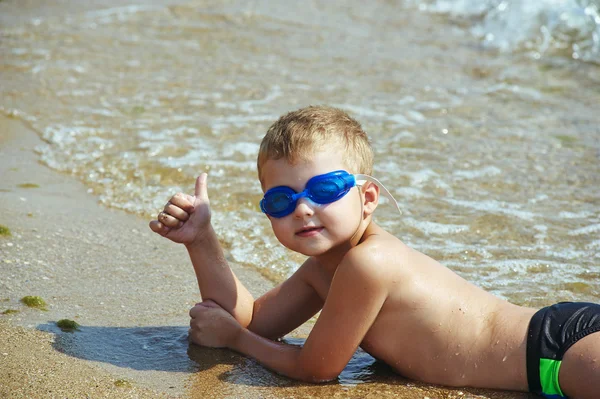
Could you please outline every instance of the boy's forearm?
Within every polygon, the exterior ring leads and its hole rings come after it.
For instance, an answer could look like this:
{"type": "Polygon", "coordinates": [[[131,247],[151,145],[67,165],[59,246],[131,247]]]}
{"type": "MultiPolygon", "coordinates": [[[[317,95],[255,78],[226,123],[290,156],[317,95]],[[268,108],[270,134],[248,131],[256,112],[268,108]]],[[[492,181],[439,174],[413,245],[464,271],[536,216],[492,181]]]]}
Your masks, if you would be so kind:
{"type": "Polygon", "coordinates": [[[244,328],[240,332],[238,338],[231,348],[256,360],[266,367],[280,374],[293,379],[309,381],[311,380],[299,372],[297,367],[301,348],[269,340],[258,335],[244,328]]]}
{"type": "Polygon", "coordinates": [[[228,265],[217,237],[211,225],[201,241],[186,246],[195,271],[201,295],[203,300],[211,299],[231,314],[244,328],[252,321],[253,297],[238,279],[228,265]]]}
{"type": "Polygon", "coordinates": [[[336,378],[337,375],[326,376],[313,372],[310,368],[302,364],[301,357],[302,348],[270,340],[260,336],[246,328],[242,328],[236,340],[229,348],[232,349],[256,360],[267,368],[287,377],[298,380],[315,383],[329,381],[336,378]]]}

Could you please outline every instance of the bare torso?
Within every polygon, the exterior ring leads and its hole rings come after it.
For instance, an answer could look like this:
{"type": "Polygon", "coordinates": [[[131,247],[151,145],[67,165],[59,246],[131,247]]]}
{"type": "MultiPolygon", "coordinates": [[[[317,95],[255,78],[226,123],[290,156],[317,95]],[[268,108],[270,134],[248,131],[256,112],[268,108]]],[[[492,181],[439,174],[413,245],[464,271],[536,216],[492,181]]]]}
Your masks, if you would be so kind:
{"type": "MultiPolygon", "coordinates": [[[[518,390],[527,391],[526,360],[526,338],[529,321],[536,310],[517,306],[500,299],[470,283],[429,257],[408,247],[399,240],[372,223],[365,233],[361,245],[376,245],[378,250],[387,252],[381,257],[390,261],[377,267],[385,268],[387,298],[377,317],[361,343],[362,348],[376,358],[385,362],[402,375],[422,381],[453,386],[466,386],[518,390]]],[[[324,301],[332,280],[324,274],[313,273],[313,285],[324,301]]]]}

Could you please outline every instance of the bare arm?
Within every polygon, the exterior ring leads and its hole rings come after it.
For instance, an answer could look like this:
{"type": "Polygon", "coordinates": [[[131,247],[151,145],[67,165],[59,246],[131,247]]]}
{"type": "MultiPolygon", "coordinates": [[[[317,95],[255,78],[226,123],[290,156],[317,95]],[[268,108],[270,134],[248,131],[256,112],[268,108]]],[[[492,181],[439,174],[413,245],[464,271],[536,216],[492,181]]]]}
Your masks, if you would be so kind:
{"type": "Polygon", "coordinates": [[[346,365],[373,323],[387,297],[387,288],[384,277],[375,272],[376,265],[361,264],[360,256],[356,259],[347,259],[340,265],[332,283],[327,300],[316,324],[302,348],[271,341],[228,320],[229,315],[221,310],[198,305],[189,312],[192,318],[190,336],[194,343],[209,346],[226,346],[251,357],[267,367],[279,373],[295,379],[313,382],[327,381],[336,378],[346,365]]]}
{"type": "Polygon", "coordinates": [[[150,228],[155,232],[175,242],[185,244],[194,268],[202,298],[212,300],[228,312],[243,326],[247,326],[252,319],[253,297],[237,278],[225,260],[222,249],[210,222],[211,215],[207,190],[207,176],[204,172],[197,178],[195,188],[195,195],[191,196],[181,193],[175,194],[167,203],[157,219],[150,222],[150,228]]]}
{"type": "Polygon", "coordinates": [[[315,259],[309,258],[291,277],[259,298],[254,303],[253,319],[247,329],[259,335],[271,339],[280,338],[296,328],[318,312],[323,307],[323,301],[314,289],[314,272],[317,267],[315,259]]]}
{"type": "Polygon", "coordinates": [[[211,225],[209,225],[201,240],[185,246],[189,255],[196,275],[201,295],[203,300],[211,300],[218,304],[232,315],[242,326],[247,327],[251,322],[253,315],[254,298],[233,272],[226,261],[218,239],[211,225]]]}

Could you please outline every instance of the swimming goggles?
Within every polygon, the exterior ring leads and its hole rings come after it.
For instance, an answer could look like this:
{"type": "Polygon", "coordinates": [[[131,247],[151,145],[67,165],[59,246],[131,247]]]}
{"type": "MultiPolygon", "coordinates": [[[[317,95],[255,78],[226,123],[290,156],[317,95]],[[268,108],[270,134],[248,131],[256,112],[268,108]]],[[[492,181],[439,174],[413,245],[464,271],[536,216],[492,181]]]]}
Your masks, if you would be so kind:
{"type": "Polygon", "coordinates": [[[382,194],[392,201],[400,213],[400,209],[396,201],[386,188],[376,179],[367,175],[357,174],[353,175],[343,170],[339,170],[316,176],[309,179],[304,190],[300,192],[296,192],[292,188],[285,186],[280,186],[269,189],[260,202],[260,207],[263,212],[271,217],[280,218],[289,215],[295,210],[298,200],[303,197],[307,197],[313,202],[319,204],[326,204],[334,202],[345,196],[353,186],[364,184],[368,180],[379,186],[382,191],[382,194]]]}

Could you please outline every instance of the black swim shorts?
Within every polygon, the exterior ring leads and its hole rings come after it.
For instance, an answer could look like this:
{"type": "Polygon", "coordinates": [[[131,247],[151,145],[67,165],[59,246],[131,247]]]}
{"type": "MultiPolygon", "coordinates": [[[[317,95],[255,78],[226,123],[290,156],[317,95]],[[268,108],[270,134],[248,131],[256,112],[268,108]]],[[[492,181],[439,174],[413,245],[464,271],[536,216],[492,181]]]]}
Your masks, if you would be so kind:
{"type": "Polygon", "coordinates": [[[567,350],[578,341],[590,334],[600,331],[600,304],[576,302],[563,302],[543,308],[536,312],[530,321],[527,342],[527,372],[529,391],[553,399],[566,398],[561,389],[558,377],[562,359],[567,350]]]}

